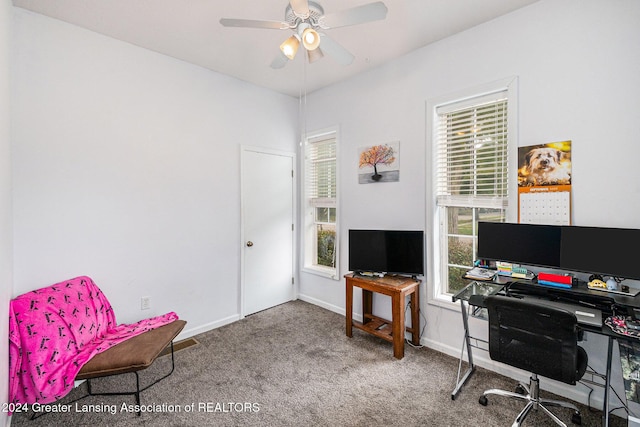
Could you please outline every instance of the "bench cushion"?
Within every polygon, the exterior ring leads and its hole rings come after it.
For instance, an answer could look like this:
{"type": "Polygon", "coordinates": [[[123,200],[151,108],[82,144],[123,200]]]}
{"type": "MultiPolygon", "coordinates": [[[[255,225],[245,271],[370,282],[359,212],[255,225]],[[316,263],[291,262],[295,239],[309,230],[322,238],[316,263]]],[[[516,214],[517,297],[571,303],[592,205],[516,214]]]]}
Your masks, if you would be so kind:
{"type": "Polygon", "coordinates": [[[137,371],[147,368],[184,328],[186,321],[176,320],[170,323],[128,339],[101,353],[94,355],[81,369],[75,379],[80,380],[137,371]]]}

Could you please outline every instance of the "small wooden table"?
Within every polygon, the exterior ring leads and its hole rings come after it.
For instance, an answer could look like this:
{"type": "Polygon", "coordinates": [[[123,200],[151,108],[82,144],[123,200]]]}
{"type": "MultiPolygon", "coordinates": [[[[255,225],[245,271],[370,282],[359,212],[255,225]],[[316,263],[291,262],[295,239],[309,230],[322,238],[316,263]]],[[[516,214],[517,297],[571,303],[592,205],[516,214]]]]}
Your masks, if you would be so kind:
{"type": "Polygon", "coordinates": [[[404,330],[412,334],[412,344],[420,345],[419,328],[419,287],[420,281],[409,277],[388,275],[383,277],[365,277],[353,274],[348,274],[344,276],[346,280],[346,335],[352,338],[352,327],[357,328],[393,343],[393,356],[401,360],[404,356],[404,330]],[[373,292],[390,296],[392,300],[392,321],[381,318],[372,314],[373,292]],[[363,310],[363,323],[353,320],[353,286],[362,288],[363,310]],[[404,303],[406,296],[410,296],[411,316],[411,327],[405,327],[404,303]]]}

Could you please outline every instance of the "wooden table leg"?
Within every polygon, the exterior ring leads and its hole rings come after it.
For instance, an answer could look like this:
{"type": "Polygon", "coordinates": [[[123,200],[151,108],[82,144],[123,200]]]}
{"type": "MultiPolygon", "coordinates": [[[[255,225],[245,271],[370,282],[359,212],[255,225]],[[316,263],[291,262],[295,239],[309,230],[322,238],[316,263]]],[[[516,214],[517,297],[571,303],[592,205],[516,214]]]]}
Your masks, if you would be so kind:
{"type": "Polygon", "coordinates": [[[403,311],[403,307],[405,294],[398,292],[393,294],[392,299],[392,313],[393,341],[394,357],[401,359],[404,357],[404,346],[405,324],[405,320],[403,311]]]}
{"type": "Polygon", "coordinates": [[[352,320],[353,312],[353,286],[348,279],[346,285],[346,336],[352,337],[352,328],[353,318],[352,320]]]}
{"type": "Polygon", "coordinates": [[[416,345],[420,345],[420,332],[419,303],[419,286],[417,286],[414,292],[410,295],[411,307],[411,312],[412,334],[412,344],[416,345]]]}
{"type": "Polygon", "coordinates": [[[373,312],[372,309],[373,305],[372,300],[373,302],[373,292],[362,288],[362,298],[363,314],[363,318],[362,323],[365,324],[372,320],[370,316],[373,312]]]}

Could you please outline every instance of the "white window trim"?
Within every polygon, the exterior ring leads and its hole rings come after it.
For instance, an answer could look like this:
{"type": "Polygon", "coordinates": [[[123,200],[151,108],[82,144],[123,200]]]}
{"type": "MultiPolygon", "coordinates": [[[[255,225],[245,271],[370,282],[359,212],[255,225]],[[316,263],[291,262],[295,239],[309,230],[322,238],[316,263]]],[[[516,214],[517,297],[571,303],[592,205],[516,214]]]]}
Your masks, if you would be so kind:
{"type": "Polygon", "coordinates": [[[301,188],[302,195],[301,196],[302,205],[300,211],[302,216],[301,220],[300,247],[300,260],[301,264],[300,269],[304,272],[335,280],[341,280],[339,275],[340,269],[341,240],[340,219],[340,146],[340,136],[339,127],[335,126],[307,133],[301,142],[302,151],[301,156],[302,181],[301,188]],[[335,268],[320,266],[307,265],[307,235],[306,237],[308,223],[307,216],[312,214],[307,207],[307,202],[305,181],[306,177],[306,149],[305,144],[308,139],[320,137],[331,133],[335,134],[336,144],[336,199],[335,203],[336,215],[336,239],[335,256],[336,254],[335,268]]]}
{"type": "Polygon", "coordinates": [[[427,167],[426,198],[426,222],[425,229],[427,233],[427,267],[426,271],[427,293],[427,303],[433,305],[457,310],[461,309],[459,303],[453,303],[450,294],[444,293],[443,288],[444,284],[440,283],[440,273],[442,266],[440,252],[440,220],[438,214],[434,184],[436,167],[436,128],[437,116],[436,109],[441,106],[479,97],[500,91],[507,91],[508,103],[508,113],[507,124],[509,132],[508,161],[510,166],[508,180],[508,200],[509,206],[506,211],[506,220],[510,222],[517,221],[517,164],[517,151],[519,144],[518,133],[518,77],[514,76],[491,83],[432,99],[426,100],[426,163],[427,167]]]}

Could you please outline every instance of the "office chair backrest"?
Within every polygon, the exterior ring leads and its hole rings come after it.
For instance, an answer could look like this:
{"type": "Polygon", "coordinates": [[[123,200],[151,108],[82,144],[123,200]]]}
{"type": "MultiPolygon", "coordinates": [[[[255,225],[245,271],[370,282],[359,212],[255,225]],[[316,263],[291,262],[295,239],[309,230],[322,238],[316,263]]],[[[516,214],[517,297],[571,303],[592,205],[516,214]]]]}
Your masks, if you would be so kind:
{"type": "Polygon", "coordinates": [[[586,353],[578,345],[578,328],[575,314],[561,308],[548,306],[535,301],[494,295],[486,298],[489,321],[489,349],[491,359],[549,378],[574,385],[582,376],[586,367],[586,353]]]}

